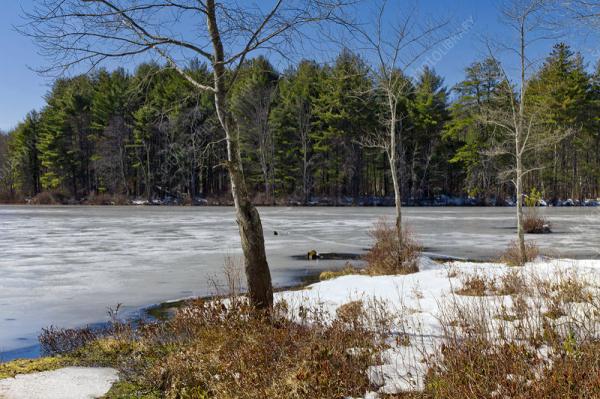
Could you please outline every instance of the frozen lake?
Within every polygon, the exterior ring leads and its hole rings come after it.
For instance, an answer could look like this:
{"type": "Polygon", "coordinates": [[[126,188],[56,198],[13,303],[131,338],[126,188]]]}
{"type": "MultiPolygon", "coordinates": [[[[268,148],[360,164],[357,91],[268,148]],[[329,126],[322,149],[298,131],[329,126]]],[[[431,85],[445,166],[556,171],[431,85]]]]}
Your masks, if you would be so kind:
{"type": "MultiPolygon", "coordinates": [[[[214,294],[215,290],[211,280],[220,279],[224,258],[229,255],[237,258],[241,253],[233,209],[221,207],[57,207],[0,206],[0,353],[0,360],[22,355],[16,349],[34,346],[40,329],[51,324],[63,327],[72,327],[106,320],[106,308],[121,302],[128,313],[150,304],[188,296],[214,294]]],[[[379,217],[393,215],[393,208],[276,208],[261,208],[267,248],[274,284],[278,286],[290,285],[315,272],[340,265],[340,262],[295,260],[290,256],[304,254],[308,251],[359,253],[370,245],[368,230],[379,217]]],[[[404,221],[415,233],[427,252],[432,254],[477,259],[494,258],[513,237],[515,231],[514,208],[405,208],[404,221]]],[[[555,256],[583,258],[600,258],[600,208],[547,208],[540,211],[553,223],[555,234],[534,237],[539,245],[555,256]]]]}

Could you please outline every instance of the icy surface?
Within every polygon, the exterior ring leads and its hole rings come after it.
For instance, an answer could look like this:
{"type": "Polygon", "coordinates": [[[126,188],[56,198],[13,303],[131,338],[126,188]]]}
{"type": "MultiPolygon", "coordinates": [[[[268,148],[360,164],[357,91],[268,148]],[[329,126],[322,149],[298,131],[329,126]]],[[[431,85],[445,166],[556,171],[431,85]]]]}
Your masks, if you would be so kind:
{"type": "MultiPolygon", "coordinates": [[[[215,293],[211,279],[219,279],[225,255],[240,256],[239,238],[232,207],[66,207],[0,206],[0,359],[7,357],[1,352],[33,345],[41,328],[52,324],[64,327],[72,327],[106,320],[106,307],[122,303],[126,312],[154,303],[177,298],[215,293]]],[[[295,261],[291,256],[304,254],[308,251],[360,253],[371,244],[367,230],[380,216],[392,216],[393,208],[262,208],[261,212],[268,254],[274,283],[280,286],[295,283],[309,274],[342,265],[343,261],[295,261]]],[[[493,257],[511,239],[514,231],[513,208],[405,208],[405,220],[416,233],[426,252],[469,258],[493,257]]],[[[538,244],[570,257],[597,258],[600,239],[598,218],[600,211],[586,208],[541,209],[555,225],[556,234],[536,237],[538,244]]]]}
{"type": "Polygon", "coordinates": [[[116,370],[111,368],[95,368],[69,367],[50,371],[21,375],[11,378],[0,380],[0,398],[5,399],[89,399],[101,397],[107,393],[113,384],[118,379],[116,370]]]}

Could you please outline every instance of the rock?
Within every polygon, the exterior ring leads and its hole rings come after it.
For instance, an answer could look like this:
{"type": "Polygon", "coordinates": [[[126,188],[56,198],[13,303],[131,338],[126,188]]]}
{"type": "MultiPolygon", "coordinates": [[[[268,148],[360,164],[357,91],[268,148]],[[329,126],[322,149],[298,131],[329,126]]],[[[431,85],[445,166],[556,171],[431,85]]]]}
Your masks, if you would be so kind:
{"type": "Polygon", "coordinates": [[[319,259],[319,253],[315,250],[313,249],[307,253],[307,259],[310,260],[314,260],[319,259]]]}
{"type": "Polygon", "coordinates": [[[544,224],[542,228],[544,234],[545,233],[551,233],[551,229],[549,224],[544,224]]]}
{"type": "Polygon", "coordinates": [[[111,368],[68,367],[50,371],[18,375],[14,378],[0,379],[0,398],[5,399],[88,399],[104,396],[118,379],[118,371],[111,368]]]}

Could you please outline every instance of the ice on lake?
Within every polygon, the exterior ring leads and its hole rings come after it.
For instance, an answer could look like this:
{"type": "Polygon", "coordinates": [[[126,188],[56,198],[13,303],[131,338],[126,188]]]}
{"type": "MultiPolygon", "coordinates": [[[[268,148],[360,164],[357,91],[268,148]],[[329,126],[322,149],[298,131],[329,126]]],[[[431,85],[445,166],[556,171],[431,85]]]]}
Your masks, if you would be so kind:
{"type": "MultiPolygon", "coordinates": [[[[190,296],[214,294],[222,273],[225,256],[239,257],[241,253],[233,209],[225,207],[61,207],[0,206],[0,353],[9,351],[33,345],[41,328],[50,325],[73,327],[106,320],[107,307],[122,303],[127,313],[153,303],[190,296]]],[[[393,208],[261,208],[268,256],[275,286],[295,284],[306,276],[324,269],[340,266],[341,261],[310,262],[291,258],[313,249],[323,252],[361,253],[370,245],[368,230],[379,217],[393,215],[393,208]]],[[[493,258],[514,237],[514,208],[406,208],[404,220],[415,233],[427,253],[473,259],[493,258]]],[[[540,210],[554,225],[555,234],[534,237],[538,244],[557,257],[600,258],[600,210],[591,208],[548,208],[540,210]]]]}

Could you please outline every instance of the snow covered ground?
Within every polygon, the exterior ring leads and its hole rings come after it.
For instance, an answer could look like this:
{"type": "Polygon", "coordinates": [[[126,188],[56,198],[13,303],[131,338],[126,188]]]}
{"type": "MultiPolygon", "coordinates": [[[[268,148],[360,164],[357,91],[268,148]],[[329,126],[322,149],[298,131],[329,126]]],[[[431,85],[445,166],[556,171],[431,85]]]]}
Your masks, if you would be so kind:
{"type": "MultiPolygon", "coordinates": [[[[406,336],[409,343],[393,344],[383,355],[383,363],[369,370],[371,381],[378,386],[381,393],[392,393],[422,389],[427,366],[426,357],[440,353],[439,346],[447,333],[443,326],[449,315],[449,308],[471,306],[483,312],[490,312],[490,322],[504,324],[510,328],[514,320],[499,320],[492,312],[512,308],[512,297],[501,292],[486,292],[486,296],[469,296],[456,294],[470,278],[476,276],[485,280],[495,281],[498,287],[505,276],[507,282],[512,275],[519,275],[530,288],[539,281],[556,283],[567,281],[573,282],[580,281],[586,284],[585,290],[598,295],[600,284],[600,260],[547,260],[540,259],[517,268],[495,263],[452,262],[441,264],[422,257],[419,273],[399,276],[383,276],[349,275],[313,284],[304,290],[277,293],[277,300],[285,300],[292,309],[299,306],[319,308],[331,315],[343,304],[359,300],[368,308],[368,303],[383,303],[388,313],[397,319],[395,325],[398,330],[392,333],[396,336],[406,336]]],[[[533,306],[542,309],[548,305],[547,298],[540,298],[534,293],[529,299],[534,302],[533,306]]],[[[586,312],[586,303],[573,303],[564,318],[571,312],[586,312]]]]}
{"type": "Polygon", "coordinates": [[[5,399],[88,399],[100,397],[106,394],[114,383],[118,380],[117,370],[110,368],[67,367],[55,370],[22,375],[18,375],[14,378],[0,379],[0,398],[5,399]]]}

